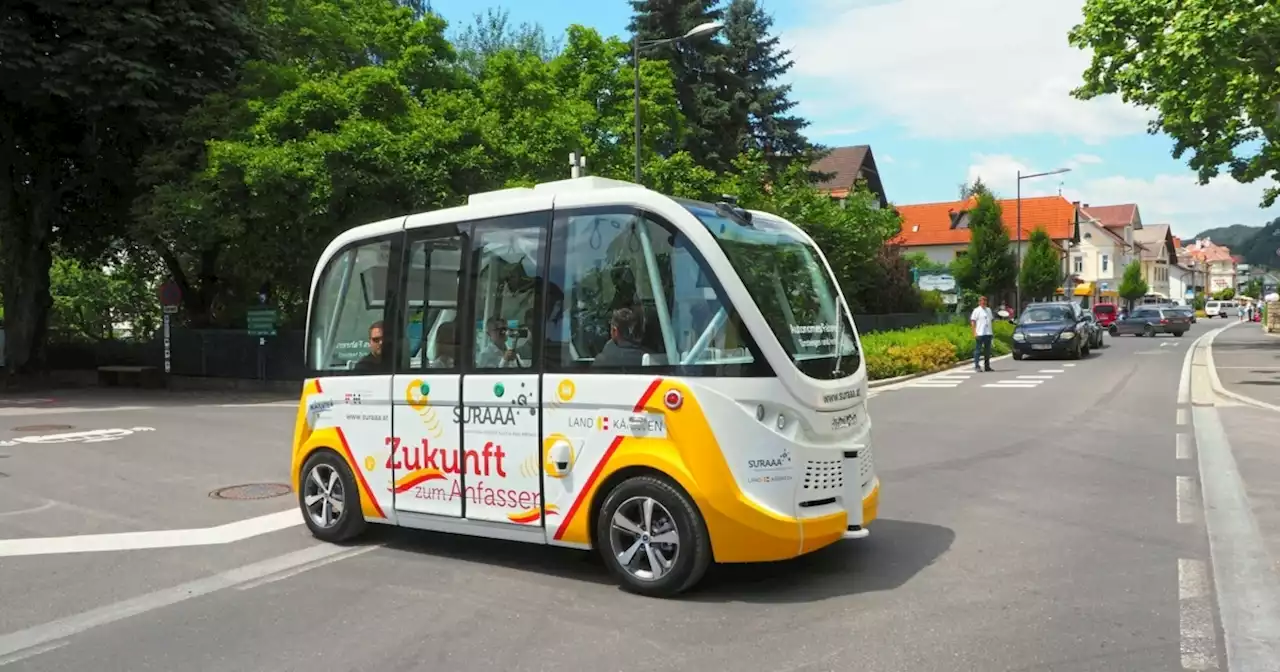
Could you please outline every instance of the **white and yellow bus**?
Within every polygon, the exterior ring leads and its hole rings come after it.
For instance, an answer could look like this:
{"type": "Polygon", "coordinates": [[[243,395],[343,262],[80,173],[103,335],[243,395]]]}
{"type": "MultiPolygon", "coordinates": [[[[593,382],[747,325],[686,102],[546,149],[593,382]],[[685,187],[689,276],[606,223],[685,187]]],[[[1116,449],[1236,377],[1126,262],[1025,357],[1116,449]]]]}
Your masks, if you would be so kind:
{"type": "Polygon", "coordinates": [[[799,227],[769,213],[669,197],[631,183],[587,177],[473,195],[467,205],[373,223],[346,231],[329,245],[317,263],[310,298],[306,360],[310,370],[297,415],[292,458],[293,483],[306,523],[316,538],[337,543],[357,536],[369,522],[598,551],[625,589],[665,597],[694,586],[710,564],[790,559],[847,538],[863,538],[878,510],[879,481],[874,473],[862,350],[843,296],[821,251],[799,227]]]}

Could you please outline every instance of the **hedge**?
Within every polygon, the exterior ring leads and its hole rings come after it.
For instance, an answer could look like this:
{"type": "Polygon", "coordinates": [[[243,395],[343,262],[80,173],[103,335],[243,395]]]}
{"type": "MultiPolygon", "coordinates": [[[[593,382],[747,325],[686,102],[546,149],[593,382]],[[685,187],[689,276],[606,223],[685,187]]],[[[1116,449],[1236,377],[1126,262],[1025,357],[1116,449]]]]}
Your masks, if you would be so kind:
{"type": "MultiPolygon", "coordinates": [[[[869,379],[876,380],[943,369],[972,358],[975,341],[970,325],[962,322],[943,325],[931,325],[896,331],[870,333],[862,336],[862,344],[867,363],[869,379]]],[[[1011,353],[1013,325],[998,321],[994,326],[995,336],[992,348],[992,356],[1011,353]]]]}

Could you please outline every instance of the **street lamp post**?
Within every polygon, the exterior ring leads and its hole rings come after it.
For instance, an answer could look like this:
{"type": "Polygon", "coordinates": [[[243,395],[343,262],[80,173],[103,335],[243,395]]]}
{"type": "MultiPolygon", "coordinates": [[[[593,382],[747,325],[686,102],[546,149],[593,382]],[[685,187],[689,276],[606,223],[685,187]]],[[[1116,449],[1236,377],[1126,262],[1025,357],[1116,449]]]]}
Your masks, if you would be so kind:
{"type": "Polygon", "coordinates": [[[714,33],[722,28],[723,24],[717,21],[712,21],[695,26],[683,35],[677,37],[654,40],[640,41],[638,33],[633,39],[634,93],[634,176],[636,184],[642,184],[641,155],[641,106],[640,83],[640,54],[642,50],[677,42],[704,35],[714,33]]]}
{"type": "MultiPolygon", "coordinates": [[[[1072,168],[1061,168],[1055,170],[1033,174],[1023,175],[1020,170],[1017,171],[1016,202],[1016,276],[1020,275],[1022,243],[1021,210],[1021,183],[1024,179],[1028,179],[1070,172],[1072,168]]],[[[1020,314],[1022,309],[1021,298],[1020,278],[1015,277],[1015,309],[1020,314]]]]}

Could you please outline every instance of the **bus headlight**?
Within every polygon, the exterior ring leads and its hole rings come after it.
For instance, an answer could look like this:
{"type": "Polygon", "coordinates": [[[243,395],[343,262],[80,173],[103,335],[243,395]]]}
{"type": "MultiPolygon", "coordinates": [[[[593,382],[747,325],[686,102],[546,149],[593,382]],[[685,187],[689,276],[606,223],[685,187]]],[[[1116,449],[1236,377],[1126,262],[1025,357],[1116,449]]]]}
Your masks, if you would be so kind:
{"type": "Polygon", "coordinates": [[[765,414],[765,409],[762,404],[758,404],[756,410],[756,417],[758,421],[763,421],[765,414]]]}
{"type": "Polygon", "coordinates": [[[777,417],[776,424],[777,429],[781,431],[786,427],[787,421],[785,415],[780,413],[777,417]]]}

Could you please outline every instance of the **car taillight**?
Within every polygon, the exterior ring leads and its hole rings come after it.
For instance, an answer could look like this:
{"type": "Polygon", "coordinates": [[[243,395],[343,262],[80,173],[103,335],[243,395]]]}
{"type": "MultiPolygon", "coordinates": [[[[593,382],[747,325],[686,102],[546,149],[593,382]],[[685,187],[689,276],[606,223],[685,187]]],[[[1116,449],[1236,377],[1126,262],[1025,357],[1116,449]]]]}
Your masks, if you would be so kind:
{"type": "Polygon", "coordinates": [[[1163,325],[1167,325],[1169,322],[1169,320],[1167,319],[1161,319],[1160,323],[1163,325]]]}

